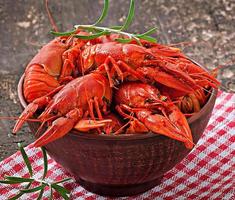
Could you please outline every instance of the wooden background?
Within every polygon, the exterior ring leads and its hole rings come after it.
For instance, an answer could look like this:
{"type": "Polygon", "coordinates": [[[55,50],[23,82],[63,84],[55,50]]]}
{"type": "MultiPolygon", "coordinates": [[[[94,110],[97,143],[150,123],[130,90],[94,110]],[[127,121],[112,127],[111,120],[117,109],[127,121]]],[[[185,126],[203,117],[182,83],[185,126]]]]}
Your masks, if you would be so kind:
{"type": "MultiPolygon", "coordinates": [[[[154,26],[158,26],[158,31],[155,35],[161,43],[168,43],[190,42],[190,46],[180,46],[188,56],[211,69],[220,65],[226,65],[220,72],[219,77],[223,84],[223,89],[231,92],[235,91],[235,30],[235,0],[215,0],[211,1],[195,0],[136,0],[136,9],[135,20],[129,30],[139,32],[143,32],[154,26]]],[[[41,46],[47,43],[53,37],[48,34],[51,28],[45,10],[44,2],[41,0],[0,0],[0,31],[1,35],[0,40],[0,116],[19,116],[21,109],[19,105],[16,89],[18,80],[24,71],[26,65],[41,46]]],[[[49,3],[54,17],[61,31],[70,30],[74,24],[88,24],[94,22],[100,14],[103,2],[102,0],[50,0],[49,3]]],[[[15,136],[10,133],[15,121],[4,120],[0,120],[0,161],[13,153],[17,150],[17,142],[22,142],[25,144],[32,142],[32,138],[29,132],[27,125],[15,136]]],[[[103,25],[115,25],[122,24],[128,11],[129,0],[121,0],[117,1],[111,0],[110,11],[107,19],[103,25]]]]}

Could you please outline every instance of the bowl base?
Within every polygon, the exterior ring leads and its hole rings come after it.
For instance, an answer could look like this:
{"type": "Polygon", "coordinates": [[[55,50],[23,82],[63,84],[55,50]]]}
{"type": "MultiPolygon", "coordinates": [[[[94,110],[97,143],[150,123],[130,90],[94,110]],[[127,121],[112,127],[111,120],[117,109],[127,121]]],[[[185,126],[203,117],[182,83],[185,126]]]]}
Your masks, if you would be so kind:
{"type": "Polygon", "coordinates": [[[130,196],[139,194],[144,192],[160,184],[163,177],[164,176],[160,177],[159,178],[149,182],[139,184],[127,185],[107,185],[94,183],[88,182],[79,178],[77,181],[79,184],[87,190],[94,193],[104,196],[117,197],[130,196]]]}

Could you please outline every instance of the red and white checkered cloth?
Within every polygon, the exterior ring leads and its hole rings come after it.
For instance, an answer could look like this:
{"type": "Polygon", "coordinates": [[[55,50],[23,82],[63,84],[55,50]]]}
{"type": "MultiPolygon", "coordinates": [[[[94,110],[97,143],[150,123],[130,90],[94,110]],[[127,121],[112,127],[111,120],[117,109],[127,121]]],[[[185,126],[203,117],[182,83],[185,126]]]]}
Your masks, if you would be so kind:
{"type": "MultiPolygon", "coordinates": [[[[228,200],[235,199],[235,94],[219,92],[215,107],[207,128],[198,143],[189,155],[180,163],[175,166],[172,170],[165,174],[163,181],[160,185],[142,194],[133,197],[119,198],[120,199],[176,199],[180,200],[185,199],[202,199],[219,200],[223,199],[228,200]]],[[[24,164],[21,154],[18,152],[0,163],[0,180],[5,175],[25,176],[27,173],[27,169],[24,164]]],[[[73,181],[71,181],[63,185],[71,191],[71,199],[76,200],[82,199],[89,200],[97,199],[102,200],[107,198],[89,192],[73,181]]],[[[26,151],[30,158],[35,173],[35,177],[39,178],[43,171],[43,162],[41,150],[27,146],[26,151]]],[[[56,180],[70,176],[63,168],[50,158],[49,160],[48,179],[55,181],[56,180]]],[[[17,193],[18,190],[11,186],[0,184],[0,200],[4,200],[17,193]]],[[[20,199],[37,199],[37,194],[24,194],[20,199]]],[[[48,199],[50,191],[46,190],[44,195],[45,199],[48,199]]],[[[61,199],[58,194],[54,194],[54,199],[61,199]]]]}

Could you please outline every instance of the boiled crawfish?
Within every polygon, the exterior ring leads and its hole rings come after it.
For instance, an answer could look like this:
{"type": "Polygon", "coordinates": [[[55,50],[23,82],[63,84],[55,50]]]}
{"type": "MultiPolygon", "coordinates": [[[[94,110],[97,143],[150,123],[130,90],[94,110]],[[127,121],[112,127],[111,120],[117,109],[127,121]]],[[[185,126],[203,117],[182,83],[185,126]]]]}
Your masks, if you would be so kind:
{"type": "MultiPolygon", "coordinates": [[[[26,68],[25,72],[23,90],[27,102],[31,102],[36,99],[47,94],[63,84],[65,84],[74,78],[78,77],[81,66],[80,59],[81,53],[85,46],[101,42],[105,42],[104,40],[94,39],[96,40],[86,41],[71,37],[67,37],[58,37],[51,41],[42,48],[34,57],[29,63],[26,68]]],[[[86,35],[89,33],[77,30],[76,34],[81,35],[86,35]]]]}
{"type": "Polygon", "coordinates": [[[161,95],[156,87],[148,84],[136,82],[129,82],[121,85],[119,89],[115,94],[116,109],[120,115],[127,118],[131,120],[130,125],[126,132],[132,134],[151,131],[154,133],[161,134],[171,138],[185,143],[185,146],[190,149],[193,147],[193,142],[192,138],[191,131],[188,124],[186,119],[179,109],[166,97],[161,95]],[[133,112],[134,116],[130,114],[133,112]]]}
{"type": "Polygon", "coordinates": [[[38,117],[43,123],[48,122],[52,123],[45,132],[33,145],[37,147],[42,146],[59,138],[64,136],[66,134],[76,125],[77,129],[82,131],[100,127],[105,126],[106,123],[110,123],[112,121],[103,119],[102,113],[106,115],[108,111],[107,108],[112,99],[112,91],[110,87],[107,78],[100,74],[96,73],[93,73],[74,79],[63,87],[63,86],[56,91],[42,97],[36,99],[27,106],[21,115],[14,128],[13,132],[17,132],[25,121],[29,118],[32,117],[35,112],[40,109],[44,109],[44,112],[38,117]],[[86,120],[88,116],[90,119],[86,120]],[[97,117],[99,120],[95,121],[97,117]],[[76,124],[79,122],[78,126],[76,124]]]}
{"type": "Polygon", "coordinates": [[[206,85],[209,85],[213,87],[217,87],[218,81],[213,78],[209,79],[210,76],[207,72],[196,65],[183,58],[182,62],[178,63],[165,56],[160,56],[151,52],[150,50],[135,44],[122,44],[115,42],[106,42],[108,43],[92,45],[85,48],[81,55],[82,65],[82,73],[88,73],[96,68],[99,71],[104,71],[108,76],[111,88],[114,84],[112,79],[116,72],[118,77],[122,82],[125,77],[130,76],[136,80],[140,80],[143,82],[157,82],[174,89],[184,92],[184,94],[192,93],[194,90],[199,89],[206,85]]]}

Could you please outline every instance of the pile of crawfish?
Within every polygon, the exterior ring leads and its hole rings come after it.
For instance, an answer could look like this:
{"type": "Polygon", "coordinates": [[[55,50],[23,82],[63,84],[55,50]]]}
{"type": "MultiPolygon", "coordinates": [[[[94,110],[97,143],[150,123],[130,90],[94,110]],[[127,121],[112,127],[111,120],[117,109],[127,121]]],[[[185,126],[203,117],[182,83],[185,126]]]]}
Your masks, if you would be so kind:
{"type": "MultiPolygon", "coordinates": [[[[159,134],[184,143],[185,147],[190,149],[194,146],[192,135],[186,117],[192,115],[200,110],[207,101],[210,94],[211,88],[217,88],[219,83],[213,75],[200,67],[187,58],[178,48],[140,40],[140,44],[134,40],[126,44],[116,42],[117,34],[108,34],[89,40],[84,40],[69,36],[57,37],[42,48],[27,66],[24,74],[23,93],[28,104],[15,125],[13,133],[17,132],[25,122],[38,113],[37,118],[42,122],[41,127],[46,125],[47,129],[34,143],[35,147],[43,146],[67,134],[73,129],[92,134],[108,134],[112,135],[127,134],[151,133],[159,134]]],[[[78,29],[76,34],[89,34],[78,29]]]]}

